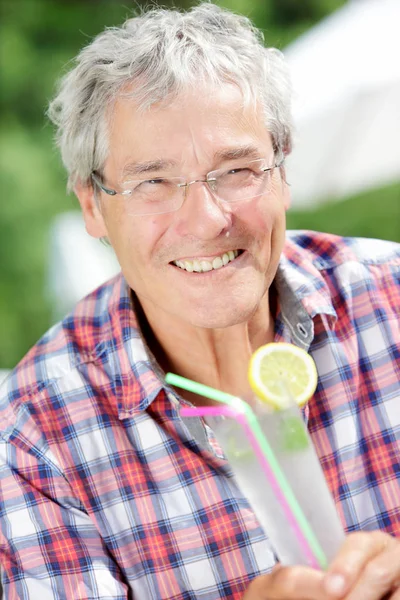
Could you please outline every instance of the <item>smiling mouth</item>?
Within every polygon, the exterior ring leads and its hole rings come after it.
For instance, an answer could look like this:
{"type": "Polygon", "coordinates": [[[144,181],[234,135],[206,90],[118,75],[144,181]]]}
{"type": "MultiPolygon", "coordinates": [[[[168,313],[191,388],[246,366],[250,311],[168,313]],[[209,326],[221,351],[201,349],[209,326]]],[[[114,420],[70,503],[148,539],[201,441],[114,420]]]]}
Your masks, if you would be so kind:
{"type": "Polygon", "coordinates": [[[199,260],[195,259],[191,260],[182,260],[172,261],[172,264],[182,270],[190,272],[202,273],[221,269],[233,261],[245,251],[241,249],[231,250],[219,256],[214,257],[212,261],[204,259],[199,260]]]}

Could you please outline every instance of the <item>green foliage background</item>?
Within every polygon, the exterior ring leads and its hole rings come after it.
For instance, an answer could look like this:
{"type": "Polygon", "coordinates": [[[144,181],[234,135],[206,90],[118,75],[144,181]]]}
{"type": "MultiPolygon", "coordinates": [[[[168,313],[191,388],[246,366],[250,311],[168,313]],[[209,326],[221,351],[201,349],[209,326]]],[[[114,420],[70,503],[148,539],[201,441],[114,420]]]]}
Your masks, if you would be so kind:
{"type": "MultiPolygon", "coordinates": [[[[106,26],[118,25],[142,3],[125,0],[0,0],[1,117],[0,126],[0,368],[11,368],[51,324],[51,312],[46,293],[49,229],[52,218],[58,213],[78,206],[76,200],[65,193],[66,177],[52,142],[53,132],[45,117],[46,106],[54,91],[56,81],[82,46],[106,26]]],[[[326,204],[312,211],[289,213],[289,227],[323,230],[348,235],[362,235],[400,241],[400,193],[397,185],[332,204],[326,204]]],[[[282,48],[323,17],[344,4],[344,0],[221,0],[218,4],[250,16],[264,32],[267,44],[282,48]]],[[[175,6],[189,7],[195,2],[175,0],[175,6]]],[[[163,2],[167,7],[173,3],[163,2]]]]}

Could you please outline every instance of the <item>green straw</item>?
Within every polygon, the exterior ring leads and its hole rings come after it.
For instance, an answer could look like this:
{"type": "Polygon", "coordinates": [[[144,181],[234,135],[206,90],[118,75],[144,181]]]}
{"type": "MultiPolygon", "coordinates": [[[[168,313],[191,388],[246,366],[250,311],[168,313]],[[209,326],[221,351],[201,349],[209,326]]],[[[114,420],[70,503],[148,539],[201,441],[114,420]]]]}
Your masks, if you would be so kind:
{"type": "Polygon", "coordinates": [[[186,390],[202,396],[222,403],[228,405],[232,408],[248,414],[254,414],[250,406],[240,398],[197,382],[172,373],[167,373],[164,380],[169,384],[186,390]]]}
{"type": "Polygon", "coordinates": [[[301,508],[286,477],[281,469],[278,461],[262,430],[255,414],[249,405],[240,398],[213,388],[188,379],[172,373],[167,373],[165,379],[167,383],[229,406],[236,411],[244,414],[251,431],[271,469],[282,492],[297,522],[298,526],[308,543],[321,569],[327,569],[328,563],[325,554],[321,546],[301,508]]]}

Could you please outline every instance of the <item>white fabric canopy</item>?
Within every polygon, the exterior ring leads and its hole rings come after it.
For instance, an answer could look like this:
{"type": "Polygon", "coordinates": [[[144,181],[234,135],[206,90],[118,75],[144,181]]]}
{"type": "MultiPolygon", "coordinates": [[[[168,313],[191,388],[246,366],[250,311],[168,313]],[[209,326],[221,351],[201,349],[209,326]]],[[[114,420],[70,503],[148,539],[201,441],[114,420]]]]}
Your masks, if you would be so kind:
{"type": "MultiPolygon", "coordinates": [[[[9,373],[9,371],[4,369],[0,369],[0,385],[6,378],[9,373]]],[[[1,599],[1,595],[0,597],[1,599]]]]}
{"type": "Polygon", "coordinates": [[[292,43],[284,52],[290,67],[294,90],[293,110],[296,128],[295,147],[287,162],[288,179],[292,186],[294,206],[300,207],[330,198],[340,198],[361,190],[400,180],[400,0],[353,0],[292,43]]]}
{"type": "Polygon", "coordinates": [[[71,211],[57,216],[53,222],[50,233],[48,290],[53,307],[53,319],[57,320],[62,317],[82,298],[120,270],[119,265],[111,248],[105,246],[98,240],[88,235],[85,229],[83,218],[79,211],[71,211]]]}

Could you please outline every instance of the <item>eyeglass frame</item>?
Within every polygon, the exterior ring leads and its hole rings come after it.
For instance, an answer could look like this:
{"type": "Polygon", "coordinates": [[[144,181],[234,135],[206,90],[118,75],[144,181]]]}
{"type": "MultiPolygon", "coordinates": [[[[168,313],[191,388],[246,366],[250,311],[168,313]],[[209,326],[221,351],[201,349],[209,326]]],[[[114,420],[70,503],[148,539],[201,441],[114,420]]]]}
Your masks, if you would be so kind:
{"type": "MultiPolygon", "coordinates": [[[[187,182],[175,184],[177,188],[184,188],[182,204],[175,210],[179,210],[185,200],[189,186],[195,183],[204,183],[209,184],[214,181],[218,178],[209,178],[210,175],[224,169],[216,169],[206,173],[206,179],[198,179],[187,182]]],[[[91,177],[92,181],[106,194],[112,196],[118,195],[125,196],[131,196],[133,190],[124,190],[120,192],[114,189],[104,186],[100,180],[97,172],[92,170],[91,177]]],[[[276,168],[279,168],[283,166],[286,157],[283,154],[281,160],[276,162],[273,166],[261,169],[264,173],[272,171],[276,168]]],[[[155,176],[151,178],[143,179],[130,180],[126,183],[140,183],[158,179],[162,179],[164,178],[155,176]]],[[[251,164],[255,162],[264,160],[266,159],[260,158],[249,161],[247,164],[251,164]]],[[[230,202],[218,197],[218,199],[229,204],[233,204],[241,201],[230,202]]],[[[210,185],[208,185],[208,188],[214,196],[214,191],[210,185]]],[[[170,177],[164,179],[182,179],[178,176],[176,177],[170,177]]],[[[176,212],[173,210],[171,211],[166,211],[166,213],[171,212],[176,212]]],[[[145,216],[145,214],[136,216],[145,216]]]]}

